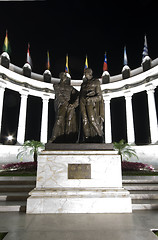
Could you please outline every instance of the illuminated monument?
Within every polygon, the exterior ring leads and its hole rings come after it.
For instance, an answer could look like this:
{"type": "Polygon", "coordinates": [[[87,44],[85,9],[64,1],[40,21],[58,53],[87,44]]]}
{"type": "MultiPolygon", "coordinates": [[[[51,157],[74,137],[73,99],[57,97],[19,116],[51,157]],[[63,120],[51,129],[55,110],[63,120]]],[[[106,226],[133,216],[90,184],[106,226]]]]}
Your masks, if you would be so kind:
{"type": "MultiPolygon", "coordinates": [[[[158,59],[151,61],[150,57],[146,57],[141,67],[130,71],[130,70],[127,66],[123,68],[122,74],[110,77],[107,73],[103,73],[104,77],[100,78],[101,86],[105,108],[105,143],[112,143],[112,130],[113,132],[111,121],[111,100],[116,99],[123,96],[125,100],[126,112],[127,140],[128,143],[135,143],[135,133],[133,117],[132,99],[134,94],[146,91],[148,102],[148,108],[149,124],[151,144],[155,144],[158,140],[158,136],[157,117],[154,93],[158,83],[157,77],[158,71],[158,59]]],[[[43,104],[41,122],[40,141],[46,143],[47,141],[48,111],[48,104],[50,99],[54,99],[55,96],[52,83],[59,82],[59,78],[53,78],[49,70],[46,70],[43,75],[32,73],[29,64],[25,64],[23,68],[20,68],[10,63],[8,54],[4,52],[1,56],[0,74],[0,131],[2,120],[4,95],[5,89],[10,89],[19,93],[21,97],[17,135],[17,141],[19,144],[23,144],[25,137],[25,129],[27,110],[27,100],[29,95],[41,98],[43,104]],[[29,77],[26,76],[31,76],[31,82],[29,77]]],[[[71,85],[78,90],[79,90],[83,80],[71,80],[71,85]]]]}
{"type": "MultiPolygon", "coordinates": [[[[71,151],[68,154],[62,151],[46,152],[41,154],[39,158],[39,163],[36,189],[31,193],[31,197],[28,201],[28,213],[64,212],[78,212],[75,206],[76,200],[81,207],[79,212],[131,212],[131,205],[129,193],[122,188],[121,167],[119,157],[115,151],[107,150],[97,151],[91,149],[78,153],[71,151]],[[77,171],[86,172],[85,176],[74,177],[73,171],[77,167],[77,171]],[[99,164],[99,161],[107,161],[109,168],[101,168],[103,162],[99,164]],[[61,160],[62,175],[58,175],[60,168],[55,164],[60,162],[59,157],[61,160]],[[53,153],[55,161],[49,165],[49,158],[53,153]],[[111,178],[111,169],[115,172],[116,178],[111,178]],[[51,209],[46,207],[52,205],[57,206],[51,209]],[[50,184],[53,189],[49,192],[50,184]],[[62,206],[67,202],[64,209],[62,206]],[[103,179],[106,173],[107,178],[103,179]],[[104,209],[99,207],[104,205],[104,209]],[[113,207],[118,205],[118,209],[113,207]],[[51,173],[47,170],[52,169],[51,173]],[[51,175],[54,168],[53,176],[51,175]],[[81,157],[85,154],[85,158],[81,157]],[[56,200],[60,197],[60,201],[56,200]],[[115,160],[117,164],[114,165],[115,160]]],[[[141,67],[131,71],[127,66],[123,68],[122,74],[116,76],[110,77],[108,73],[104,71],[103,76],[100,80],[105,110],[104,135],[104,142],[108,144],[113,142],[112,135],[113,131],[111,121],[111,100],[120,97],[124,97],[125,101],[127,133],[127,139],[128,143],[134,144],[136,133],[134,127],[132,97],[137,93],[145,91],[147,96],[150,134],[151,141],[151,145],[145,147],[147,151],[156,155],[157,143],[158,139],[158,131],[157,116],[154,92],[158,84],[158,58],[153,61],[147,56],[144,60],[141,67]]],[[[32,73],[29,65],[24,65],[23,69],[17,67],[10,63],[9,56],[5,53],[1,54],[0,77],[0,124],[2,121],[4,95],[5,89],[10,89],[19,93],[21,97],[17,133],[17,142],[22,145],[25,140],[25,133],[27,110],[27,100],[29,95],[42,98],[42,112],[41,121],[40,142],[48,143],[48,107],[49,100],[55,98],[54,90],[52,83],[59,82],[59,79],[51,77],[49,70],[42,75],[32,73]]],[[[83,80],[71,80],[71,85],[79,91],[83,80]]],[[[144,151],[144,156],[147,152],[138,147],[138,152],[144,151]]]]}

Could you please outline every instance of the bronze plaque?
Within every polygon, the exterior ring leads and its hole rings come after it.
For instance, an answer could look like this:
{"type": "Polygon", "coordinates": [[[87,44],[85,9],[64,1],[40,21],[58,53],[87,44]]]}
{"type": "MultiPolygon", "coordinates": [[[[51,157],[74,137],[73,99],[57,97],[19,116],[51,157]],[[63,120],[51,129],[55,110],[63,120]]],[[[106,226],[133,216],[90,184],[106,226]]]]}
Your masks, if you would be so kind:
{"type": "Polygon", "coordinates": [[[68,179],[91,179],[91,164],[68,164],[68,179]]]}

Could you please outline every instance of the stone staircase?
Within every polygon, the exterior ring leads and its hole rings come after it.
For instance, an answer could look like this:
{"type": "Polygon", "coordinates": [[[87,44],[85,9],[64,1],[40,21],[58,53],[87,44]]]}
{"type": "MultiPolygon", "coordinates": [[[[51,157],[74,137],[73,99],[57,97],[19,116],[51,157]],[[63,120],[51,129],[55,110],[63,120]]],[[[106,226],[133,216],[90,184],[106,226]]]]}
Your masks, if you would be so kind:
{"type": "Polygon", "coordinates": [[[131,196],[132,202],[132,209],[135,210],[151,210],[158,209],[158,176],[137,176],[139,177],[134,176],[132,176],[127,177],[123,177],[123,187],[129,191],[131,196]]]}
{"type": "MultiPolygon", "coordinates": [[[[35,177],[0,177],[0,212],[25,212],[26,210],[26,202],[28,197],[28,193],[35,187],[35,177]]],[[[158,209],[158,176],[152,177],[147,176],[147,177],[134,177],[128,176],[130,177],[123,177],[123,187],[129,191],[130,191],[131,196],[132,200],[132,206],[133,210],[149,210],[158,209]]]]}
{"type": "Polygon", "coordinates": [[[25,212],[26,210],[26,202],[28,197],[28,193],[35,187],[35,177],[0,177],[0,212],[25,212]]]}

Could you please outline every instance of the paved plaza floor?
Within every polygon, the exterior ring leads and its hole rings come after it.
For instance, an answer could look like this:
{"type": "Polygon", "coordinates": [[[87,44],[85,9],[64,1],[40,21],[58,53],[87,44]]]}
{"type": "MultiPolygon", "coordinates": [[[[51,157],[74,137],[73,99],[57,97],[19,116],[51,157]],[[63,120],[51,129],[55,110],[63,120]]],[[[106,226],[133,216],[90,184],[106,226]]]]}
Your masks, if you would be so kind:
{"type": "Polygon", "coordinates": [[[135,211],[131,214],[59,214],[27,215],[24,213],[0,213],[0,232],[9,232],[3,240],[117,240],[157,240],[158,237],[152,233],[151,229],[158,229],[158,211],[135,211]]]}

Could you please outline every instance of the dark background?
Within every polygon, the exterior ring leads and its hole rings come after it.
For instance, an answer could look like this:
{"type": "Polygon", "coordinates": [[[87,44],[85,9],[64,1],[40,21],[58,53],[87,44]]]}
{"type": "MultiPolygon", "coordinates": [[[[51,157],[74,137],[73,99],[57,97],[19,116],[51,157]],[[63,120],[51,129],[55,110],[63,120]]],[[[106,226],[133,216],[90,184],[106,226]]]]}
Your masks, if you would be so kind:
{"type": "MultiPolygon", "coordinates": [[[[148,44],[149,56],[153,59],[158,58],[158,29],[157,6],[156,1],[147,0],[127,1],[72,1],[68,0],[66,1],[52,1],[18,2],[0,2],[0,45],[2,50],[6,28],[8,31],[8,35],[12,51],[10,55],[12,64],[22,67],[26,61],[27,44],[30,43],[30,51],[33,63],[33,71],[42,74],[46,68],[47,49],[50,53],[51,71],[53,76],[58,77],[59,73],[65,69],[65,55],[69,53],[69,68],[72,79],[81,79],[83,75],[85,56],[87,53],[89,66],[93,69],[94,76],[100,77],[102,73],[102,69],[104,58],[104,52],[107,51],[108,65],[108,70],[111,76],[121,73],[123,65],[123,51],[125,44],[127,48],[128,64],[132,70],[141,65],[144,42],[144,36],[146,33],[148,44]]],[[[136,141],[139,144],[151,141],[148,126],[147,101],[145,93],[135,94],[133,98],[133,105],[135,129],[137,130],[136,141]]],[[[17,93],[7,90],[5,93],[5,98],[3,120],[3,135],[7,135],[7,131],[12,133],[16,131],[18,116],[18,109],[20,102],[20,97],[17,93]],[[6,100],[8,97],[14,101],[6,100]]],[[[113,140],[117,141],[122,138],[126,139],[125,101],[123,97],[111,100],[111,109],[113,132],[113,140]]],[[[41,99],[28,98],[28,112],[26,130],[26,138],[31,139],[35,138],[39,139],[40,121],[42,105],[41,99]]],[[[51,109],[49,115],[49,136],[53,123],[53,104],[51,100],[50,105],[51,109]]],[[[157,91],[156,89],[155,97],[157,102],[157,91]]]]}

